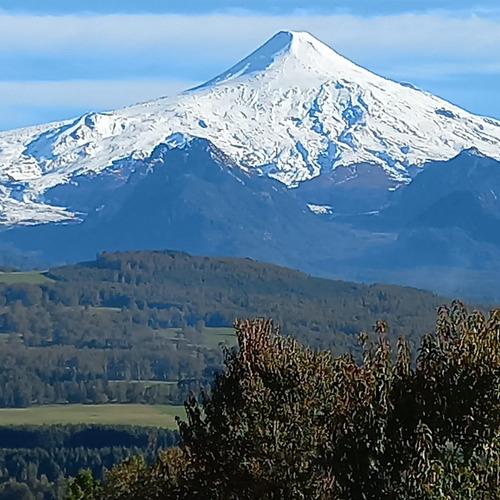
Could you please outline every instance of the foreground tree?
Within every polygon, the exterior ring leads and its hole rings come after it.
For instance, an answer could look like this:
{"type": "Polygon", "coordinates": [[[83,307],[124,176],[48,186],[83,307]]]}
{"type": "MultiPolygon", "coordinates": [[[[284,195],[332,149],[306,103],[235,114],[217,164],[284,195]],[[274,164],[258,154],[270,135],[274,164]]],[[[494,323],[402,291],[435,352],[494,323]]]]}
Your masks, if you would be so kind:
{"type": "Polygon", "coordinates": [[[360,362],[350,355],[334,357],[328,352],[315,352],[299,345],[295,340],[281,336],[271,320],[236,321],[239,350],[225,353],[225,371],[216,375],[212,393],[200,402],[193,399],[186,404],[187,422],[179,422],[183,445],[166,453],[151,467],[138,460],[123,464],[111,471],[101,493],[105,498],[242,499],[378,499],[499,498],[500,474],[500,310],[493,311],[487,319],[477,312],[469,314],[464,305],[457,301],[440,309],[435,333],[423,337],[416,359],[412,362],[409,344],[403,339],[399,340],[395,357],[387,340],[385,323],[379,321],[375,327],[378,338],[373,344],[365,333],[360,336],[364,357],[360,362]]]}

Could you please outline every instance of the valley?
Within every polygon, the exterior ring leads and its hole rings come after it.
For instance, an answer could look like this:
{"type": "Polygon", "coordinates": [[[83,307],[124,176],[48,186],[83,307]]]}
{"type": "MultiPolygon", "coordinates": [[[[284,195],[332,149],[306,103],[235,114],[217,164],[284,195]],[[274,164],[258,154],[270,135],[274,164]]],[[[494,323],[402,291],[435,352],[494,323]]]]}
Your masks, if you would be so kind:
{"type": "Polygon", "coordinates": [[[186,418],[184,403],[191,396],[210,392],[215,374],[222,371],[224,349],[232,350],[236,343],[233,321],[238,317],[258,316],[275,318],[282,326],[284,334],[294,336],[314,350],[328,349],[335,353],[350,352],[357,358],[361,355],[358,334],[363,329],[370,332],[376,321],[382,318],[390,323],[389,337],[394,346],[400,334],[406,335],[415,346],[424,332],[433,330],[436,308],[446,299],[425,291],[389,285],[368,285],[316,278],[295,270],[242,258],[197,256],[175,251],[138,251],[134,252],[102,252],[95,260],[30,272],[2,271],[0,279],[0,469],[8,471],[10,481],[0,482],[0,495],[8,495],[10,482],[47,498],[64,498],[67,478],[88,467],[98,479],[115,464],[140,453],[151,464],[162,448],[175,445],[179,438],[175,417],[186,418]]]}
{"type": "Polygon", "coordinates": [[[393,325],[390,335],[393,342],[403,333],[415,344],[424,332],[432,329],[436,307],[446,301],[442,297],[415,289],[386,285],[367,285],[317,278],[286,268],[247,259],[197,256],[174,251],[102,252],[95,261],[52,268],[42,273],[6,273],[0,287],[0,362],[4,369],[0,373],[0,407],[26,407],[47,404],[145,403],[182,405],[188,396],[210,386],[214,371],[221,369],[222,344],[231,349],[236,343],[232,323],[238,317],[272,317],[282,325],[284,331],[316,349],[326,348],[338,353],[345,351],[359,353],[357,334],[363,330],[370,331],[376,320],[383,318],[393,325]]]}

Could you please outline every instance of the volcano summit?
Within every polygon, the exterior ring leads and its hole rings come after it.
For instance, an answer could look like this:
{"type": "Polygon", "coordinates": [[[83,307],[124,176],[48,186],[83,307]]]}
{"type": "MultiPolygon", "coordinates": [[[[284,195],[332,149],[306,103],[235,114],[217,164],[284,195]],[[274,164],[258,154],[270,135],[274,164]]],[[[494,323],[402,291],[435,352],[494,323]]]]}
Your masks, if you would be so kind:
{"type": "Polygon", "coordinates": [[[313,274],[360,281],[379,281],[424,287],[443,293],[483,300],[500,300],[497,285],[500,273],[500,121],[474,115],[422,90],[377,76],[336,53],[308,33],[280,32],[242,61],[205,84],[176,95],[104,113],[91,112],[77,119],[0,133],[0,264],[41,265],[56,262],[89,260],[102,250],[173,249],[199,254],[243,256],[294,267],[313,274]]]}
{"type": "MultiPolygon", "coordinates": [[[[181,147],[194,138],[206,139],[243,172],[272,177],[291,189],[321,175],[343,170],[334,183],[354,179],[360,175],[359,165],[368,165],[377,170],[386,190],[407,184],[428,161],[450,159],[466,149],[474,148],[484,155],[496,159],[500,158],[500,121],[478,117],[426,92],[375,75],[343,57],[308,33],[283,31],[277,34],[253,53],[225,72],[204,84],[173,97],[163,98],[110,112],[86,114],[80,118],[0,133],[0,188],[1,222],[4,226],[80,220],[95,208],[83,194],[67,198],[59,187],[67,185],[76,186],[101,176],[107,180],[102,182],[111,190],[125,182],[135,169],[134,163],[147,161],[156,147],[162,143],[172,149],[181,147]]],[[[312,194],[310,203],[317,202],[312,194]]]]}

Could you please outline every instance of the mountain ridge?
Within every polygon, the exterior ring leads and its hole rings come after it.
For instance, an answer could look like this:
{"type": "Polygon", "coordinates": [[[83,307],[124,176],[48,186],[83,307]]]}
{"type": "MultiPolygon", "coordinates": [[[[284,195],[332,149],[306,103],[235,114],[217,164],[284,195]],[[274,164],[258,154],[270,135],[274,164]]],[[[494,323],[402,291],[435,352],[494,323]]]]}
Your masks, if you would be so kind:
{"type": "Polygon", "coordinates": [[[4,265],[45,265],[90,259],[102,250],[172,249],[206,255],[227,254],[281,264],[323,277],[368,282],[387,282],[426,288],[442,294],[478,300],[498,300],[500,233],[500,122],[471,114],[421,90],[384,79],[345,59],[309,34],[281,32],[248,57],[200,87],[169,97],[104,113],[89,113],[72,120],[0,134],[0,263],[4,265]]]}
{"type": "MultiPolygon", "coordinates": [[[[463,150],[474,147],[487,156],[500,159],[500,121],[478,117],[428,93],[380,77],[346,59],[308,33],[282,31],[237,64],[206,83],[177,95],[102,113],[90,112],[76,119],[0,133],[0,203],[2,207],[0,223],[5,226],[84,220],[87,210],[63,200],[52,201],[50,193],[57,186],[76,185],[83,179],[111,174],[125,181],[134,171],[134,164],[150,157],[156,146],[163,144],[177,149],[196,137],[209,140],[241,170],[276,179],[289,188],[300,187],[305,182],[346,168],[350,169],[349,180],[360,176],[357,166],[363,164],[376,166],[386,178],[388,190],[408,184],[429,160],[449,160],[463,150]]],[[[313,192],[308,202],[316,204],[313,192]]],[[[346,182],[344,178],[333,183],[346,182]]],[[[332,206],[337,211],[343,207],[332,206]]]]}

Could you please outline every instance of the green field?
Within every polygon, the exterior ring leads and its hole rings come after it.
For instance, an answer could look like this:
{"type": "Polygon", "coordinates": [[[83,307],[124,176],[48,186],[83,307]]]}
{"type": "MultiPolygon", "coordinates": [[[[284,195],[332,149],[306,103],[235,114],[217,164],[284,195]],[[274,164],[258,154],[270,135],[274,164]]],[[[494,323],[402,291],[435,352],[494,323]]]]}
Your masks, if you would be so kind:
{"type": "MultiPolygon", "coordinates": [[[[209,348],[217,348],[221,343],[227,345],[228,347],[232,347],[236,345],[237,341],[234,328],[230,327],[205,327],[200,336],[201,341],[199,345],[202,345],[209,348]]],[[[174,341],[184,341],[189,343],[189,341],[183,337],[181,328],[165,328],[160,331],[163,336],[168,339],[174,341]]]]}
{"type": "Polygon", "coordinates": [[[221,343],[225,344],[232,347],[236,345],[237,341],[234,328],[205,328],[203,334],[205,337],[205,345],[210,348],[215,348],[221,343]]]}
{"type": "Polygon", "coordinates": [[[120,386],[121,385],[128,386],[132,384],[140,385],[143,389],[150,388],[157,385],[172,386],[177,386],[179,381],[173,381],[151,380],[111,380],[107,382],[110,385],[120,386]]]}
{"type": "Polygon", "coordinates": [[[48,405],[17,409],[5,408],[0,410],[0,426],[25,425],[83,424],[131,425],[160,427],[172,429],[176,429],[175,416],[185,417],[184,406],[128,404],[104,404],[98,405],[64,404],[62,405],[48,405]]]}
{"type": "Polygon", "coordinates": [[[23,283],[38,284],[52,281],[45,276],[42,271],[28,271],[26,272],[0,272],[0,283],[5,283],[9,284],[18,283],[23,283]]]}

